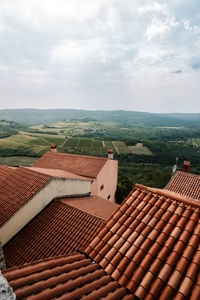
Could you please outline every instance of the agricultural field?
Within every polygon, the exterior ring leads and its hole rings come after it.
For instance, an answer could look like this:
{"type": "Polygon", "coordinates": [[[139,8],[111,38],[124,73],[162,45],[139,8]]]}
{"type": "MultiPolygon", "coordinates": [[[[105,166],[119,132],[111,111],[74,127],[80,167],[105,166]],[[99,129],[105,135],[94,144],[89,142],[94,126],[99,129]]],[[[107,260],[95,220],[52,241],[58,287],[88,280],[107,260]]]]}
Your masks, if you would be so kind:
{"type": "Polygon", "coordinates": [[[0,157],[0,165],[18,166],[29,166],[33,165],[33,163],[39,158],[34,157],[30,157],[16,156],[12,156],[10,157],[0,157]]]}
{"type": "Polygon", "coordinates": [[[115,154],[139,154],[152,155],[151,151],[147,147],[143,146],[127,146],[125,142],[115,140],[111,141],[105,140],[101,140],[94,138],[76,137],[72,137],[64,135],[59,133],[55,135],[53,134],[35,133],[26,131],[28,132],[19,132],[18,134],[5,138],[0,138],[0,146],[3,148],[16,149],[20,147],[25,147],[31,150],[38,156],[42,156],[45,152],[50,151],[50,144],[57,144],[59,152],[72,153],[84,154],[102,156],[107,156],[107,150],[112,148],[115,154]]]}
{"type": "Polygon", "coordinates": [[[188,143],[193,145],[194,146],[198,148],[200,148],[200,138],[192,138],[188,140],[188,143]]]}
{"type": "MultiPolygon", "coordinates": [[[[19,165],[30,166],[36,160],[50,149],[50,144],[57,144],[58,152],[79,154],[86,155],[103,156],[107,157],[107,149],[113,149],[114,153],[114,158],[118,159],[119,163],[118,194],[117,198],[120,202],[126,197],[136,182],[151,186],[164,187],[170,179],[172,166],[178,156],[180,163],[184,160],[190,160],[192,167],[190,172],[200,174],[200,136],[198,130],[170,128],[140,128],[128,126],[124,123],[104,122],[93,120],[88,118],[81,121],[80,119],[44,125],[25,127],[20,127],[18,123],[11,132],[6,128],[0,138],[0,164],[3,164],[15,166],[19,165]]],[[[10,125],[4,121],[2,126],[10,125]]]]}
{"type": "Polygon", "coordinates": [[[146,155],[153,155],[153,153],[147,148],[149,147],[144,146],[143,143],[138,143],[134,146],[130,146],[128,147],[133,154],[146,155]]]}

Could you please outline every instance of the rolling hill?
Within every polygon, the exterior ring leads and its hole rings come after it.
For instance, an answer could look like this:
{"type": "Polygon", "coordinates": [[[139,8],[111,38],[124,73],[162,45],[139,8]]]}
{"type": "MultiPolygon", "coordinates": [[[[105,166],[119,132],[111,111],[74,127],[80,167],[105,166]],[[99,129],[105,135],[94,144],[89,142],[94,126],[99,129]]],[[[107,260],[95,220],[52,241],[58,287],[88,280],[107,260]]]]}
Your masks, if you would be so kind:
{"type": "Polygon", "coordinates": [[[50,109],[46,110],[36,109],[4,109],[0,111],[0,119],[18,122],[26,125],[30,125],[47,124],[62,121],[73,119],[83,119],[87,120],[87,118],[107,122],[105,121],[115,122],[126,125],[134,127],[177,127],[196,128],[200,128],[200,113],[190,114],[181,113],[165,114],[157,114],[153,113],[141,112],[119,110],[105,111],[101,110],[91,111],[87,110],[65,109],[50,109]]]}

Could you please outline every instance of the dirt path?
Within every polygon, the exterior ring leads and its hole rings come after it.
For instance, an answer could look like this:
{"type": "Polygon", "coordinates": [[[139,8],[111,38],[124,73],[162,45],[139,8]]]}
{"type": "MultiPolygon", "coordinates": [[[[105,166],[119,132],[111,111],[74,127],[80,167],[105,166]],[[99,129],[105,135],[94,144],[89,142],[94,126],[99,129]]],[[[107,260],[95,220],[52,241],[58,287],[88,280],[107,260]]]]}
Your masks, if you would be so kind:
{"type": "Polygon", "coordinates": [[[68,139],[68,136],[63,143],[64,144],[60,145],[61,147],[65,145],[68,139]]]}
{"type": "Polygon", "coordinates": [[[118,149],[114,143],[113,141],[112,143],[117,153],[120,154],[118,149]]]}

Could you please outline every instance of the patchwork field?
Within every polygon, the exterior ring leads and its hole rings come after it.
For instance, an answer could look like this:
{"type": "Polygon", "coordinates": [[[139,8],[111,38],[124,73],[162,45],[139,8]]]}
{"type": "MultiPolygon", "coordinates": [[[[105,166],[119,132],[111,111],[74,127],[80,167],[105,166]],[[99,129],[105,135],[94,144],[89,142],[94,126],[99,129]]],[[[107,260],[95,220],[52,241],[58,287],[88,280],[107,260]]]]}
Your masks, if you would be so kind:
{"type": "Polygon", "coordinates": [[[21,147],[25,147],[31,150],[38,155],[43,155],[45,152],[50,151],[50,144],[57,144],[59,152],[65,152],[83,154],[95,155],[106,156],[108,149],[113,149],[114,154],[133,154],[152,155],[151,151],[146,147],[141,144],[137,144],[136,146],[127,146],[124,142],[120,141],[109,141],[99,140],[94,138],[76,137],[72,137],[61,134],[54,135],[52,134],[43,134],[28,132],[19,132],[19,134],[11,136],[7,138],[0,138],[0,146],[4,148],[15,149],[21,147]]]}

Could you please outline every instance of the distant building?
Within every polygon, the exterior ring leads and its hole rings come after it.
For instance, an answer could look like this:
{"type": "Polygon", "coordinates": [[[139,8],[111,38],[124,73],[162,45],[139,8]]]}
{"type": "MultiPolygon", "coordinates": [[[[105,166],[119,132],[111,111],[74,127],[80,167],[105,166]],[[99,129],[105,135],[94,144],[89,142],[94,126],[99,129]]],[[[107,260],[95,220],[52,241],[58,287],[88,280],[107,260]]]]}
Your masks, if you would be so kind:
{"type": "Polygon", "coordinates": [[[183,171],[176,171],[165,188],[165,190],[168,190],[186,196],[191,197],[191,198],[200,200],[200,175],[189,173],[190,171],[190,163],[184,160],[183,165],[183,171]]]}
{"type": "Polygon", "coordinates": [[[114,153],[111,153],[111,149],[109,149],[109,158],[101,157],[80,155],[60,153],[55,153],[55,145],[53,145],[53,151],[45,153],[43,156],[34,163],[33,167],[49,169],[55,169],[64,171],[72,173],[92,180],[91,194],[96,195],[102,198],[115,202],[115,194],[117,186],[118,166],[118,161],[112,159],[114,153]]]}

